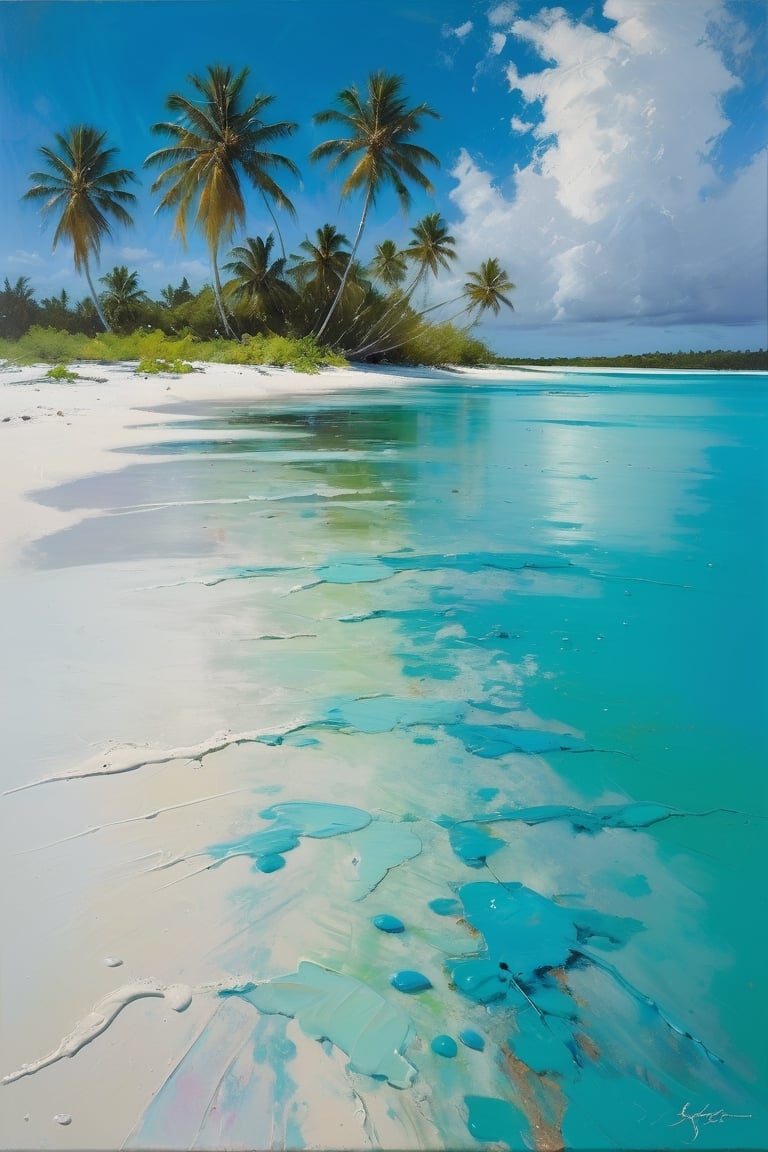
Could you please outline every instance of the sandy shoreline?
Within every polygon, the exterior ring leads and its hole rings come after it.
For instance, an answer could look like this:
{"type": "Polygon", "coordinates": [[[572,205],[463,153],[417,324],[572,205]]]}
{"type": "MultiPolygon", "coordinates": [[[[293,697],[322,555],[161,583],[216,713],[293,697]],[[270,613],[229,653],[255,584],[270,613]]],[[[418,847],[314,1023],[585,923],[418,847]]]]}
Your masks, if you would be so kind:
{"type": "MultiPolygon", "coordinates": [[[[541,443],[529,433],[527,412],[550,415],[563,400],[563,373],[494,370],[455,373],[330,370],[317,376],[207,365],[194,375],[140,377],[127,365],[76,365],[83,380],[50,382],[43,367],[0,370],[0,602],[3,608],[3,769],[0,779],[0,840],[3,844],[0,1065],[0,1149],[226,1147],[430,1148],[468,1145],[460,1095],[507,1099],[510,1087],[497,1060],[444,1062],[428,1044],[433,1031],[487,1023],[451,986],[444,958],[476,951],[454,914],[422,912],[471,872],[446,829],[495,795],[514,808],[546,805],[572,812],[587,802],[545,757],[513,750],[479,759],[459,734],[458,717],[493,728],[502,711],[513,728],[583,738],[582,709],[553,691],[541,716],[530,710],[525,684],[572,659],[548,645],[550,598],[568,582],[569,603],[602,604],[580,569],[519,572],[441,563],[479,544],[471,528],[496,492],[516,514],[492,545],[550,538],[530,531],[545,511],[558,541],[577,517],[576,496],[624,540],[626,458],[606,462],[601,490],[567,430],[549,461],[560,487],[541,493],[541,443]],[[415,1035],[406,1052],[419,1076],[407,1092],[408,1065],[395,1061],[386,1085],[347,1067],[344,1044],[304,1031],[300,1016],[217,996],[216,988],[297,975],[305,962],[394,1005],[387,974],[414,967],[431,980],[436,999],[408,999],[415,1035]],[[272,830],[270,809],[284,805],[322,813],[339,807],[371,821],[289,846],[285,870],[265,868],[239,846],[272,830]],[[429,434],[430,403],[384,407],[378,395],[352,436],[347,427],[366,407],[342,398],[297,414],[290,398],[405,386],[427,380],[458,392],[434,403],[444,439],[429,434]],[[247,405],[264,399],[285,405],[276,424],[193,426],[210,402],[247,405]],[[467,407],[499,402],[489,381],[513,381],[508,422],[480,426],[464,455],[449,451],[465,432],[467,407]],[[404,936],[374,932],[371,916],[396,913],[410,921],[404,936]],[[539,633],[537,647],[514,649],[504,643],[522,618],[539,633]],[[253,452],[232,443],[254,437],[253,452]]],[[[584,891],[587,905],[621,917],[641,916],[649,930],[621,943],[619,970],[628,983],[672,1007],[705,1002],[707,973],[728,959],[699,930],[700,900],[640,829],[620,838],[576,836],[556,822],[516,826],[493,859],[535,894],[584,891]],[[693,972],[654,951],[673,922],[698,960],[693,972]],[[643,883],[638,890],[620,886],[620,873],[643,883]]],[[[631,646],[634,613],[668,594],[641,580],[630,601],[619,583],[590,627],[602,644],[580,658],[586,679],[600,671],[608,643],[631,646]]],[[[574,974],[574,995],[614,1008],[593,1018],[611,1046],[613,1010],[629,1022],[635,1009],[596,969],[574,974]]],[[[622,801],[611,737],[596,772],[602,801],[622,801]]],[[[591,383],[572,389],[589,417],[608,391],[591,383]]],[[[718,1053],[726,1038],[699,1008],[706,1039],[718,1053]]],[[[662,510],[688,507],[676,479],[662,510]]],[[[739,1095],[724,1097],[718,1081],[717,1104],[747,1113],[739,1095]]]]}
{"type": "MultiPolygon", "coordinates": [[[[5,706],[3,792],[96,758],[116,743],[172,749],[211,739],[217,731],[258,729],[261,713],[273,722],[274,694],[270,686],[232,678],[228,653],[248,618],[250,634],[299,627],[256,608],[245,584],[222,584],[215,597],[199,585],[167,586],[190,573],[190,562],[143,560],[103,564],[72,561],[41,569],[28,549],[105,509],[60,509],[35,502],[34,493],[83,477],[114,474],[132,461],[119,450],[178,437],[178,429],[163,430],[155,406],[178,402],[240,402],[334,391],[402,386],[435,374],[329,370],[318,375],[213,366],[186,376],[137,377],[131,366],[73,365],[83,378],[70,383],[46,380],[44,366],[0,370],[0,595],[5,618],[0,694],[5,706]]],[[[204,825],[206,840],[224,839],[241,820],[255,763],[267,791],[281,787],[272,750],[252,745],[219,752],[199,767],[187,758],[112,777],[61,782],[0,798],[6,879],[2,893],[2,923],[12,926],[2,946],[3,1019],[0,1076],[48,1055],[102,999],[140,980],[196,985],[227,977],[216,955],[234,929],[227,899],[238,865],[209,873],[204,888],[158,884],[157,862],[189,851],[204,825]],[[118,969],[105,964],[111,956],[125,961],[118,969]]],[[[106,1148],[122,1144],[159,1084],[212,1015],[211,997],[202,996],[183,1013],[169,1012],[157,998],[134,1001],[97,1040],[52,1067],[0,1087],[0,1147],[106,1148]],[[108,1108],[89,1101],[95,1082],[108,1108]],[[53,1117],[72,1114],[72,1125],[60,1125],[53,1117]]],[[[334,1107],[332,1089],[319,1077],[312,1107],[319,1145],[342,1147],[360,1143],[356,1127],[342,1132],[347,1110],[334,1107]]],[[[353,803],[365,804],[366,777],[336,757],[337,784],[353,803]]],[[[324,783],[308,778],[294,781],[305,797],[323,799],[324,783]]],[[[423,1137],[392,1129],[389,1142],[422,1143],[423,1137]]],[[[300,865],[312,884],[312,853],[305,848],[300,865]]],[[[286,939],[298,939],[303,929],[288,916],[286,939]]],[[[510,379],[508,372],[471,372],[478,379],[510,379]]],[[[295,1028],[300,1060],[307,1042],[295,1028]]]]}
{"type": "MultiPolygon", "coordinates": [[[[83,515],[56,512],[25,499],[25,493],[91,473],[120,470],[126,460],[114,450],[163,439],[152,406],[171,403],[219,401],[241,403],[281,396],[312,395],[345,389],[396,388],[440,375],[432,370],[395,372],[359,368],[323,370],[314,376],[283,369],[266,369],[206,364],[187,375],[138,376],[131,364],[108,365],[84,363],[69,366],[82,378],[71,382],[46,379],[47,364],[20,368],[0,364],[0,523],[0,563],[8,563],[25,545],[43,533],[64,526],[83,515]]],[[[461,369],[456,379],[531,379],[524,371],[485,369],[461,369]]]]}

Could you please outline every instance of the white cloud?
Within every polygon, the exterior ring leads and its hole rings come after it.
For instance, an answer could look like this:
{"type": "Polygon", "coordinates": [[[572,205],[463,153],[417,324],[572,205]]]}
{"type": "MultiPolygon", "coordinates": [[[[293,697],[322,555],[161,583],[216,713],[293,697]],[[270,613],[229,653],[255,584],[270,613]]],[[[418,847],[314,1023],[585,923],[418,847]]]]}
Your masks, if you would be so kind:
{"type": "Polygon", "coordinates": [[[456,28],[449,27],[444,30],[444,35],[449,36],[454,36],[460,40],[462,40],[471,33],[474,27],[472,20],[468,20],[456,28]]]}
{"type": "Polygon", "coordinates": [[[507,38],[505,34],[497,32],[491,34],[491,40],[490,53],[493,55],[499,55],[503,50],[506,44],[507,38]]]}
{"type": "MultiPolygon", "coordinates": [[[[538,144],[528,165],[501,175],[513,181],[513,191],[506,195],[465,150],[454,170],[457,186],[451,195],[462,217],[452,228],[468,267],[494,253],[519,285],[514,297],[519,320],[535,323],[554,318],[564,322],[623,318],[676,323],[757,318],[765,305],[766,218],[765,153],[726,183],[707,159],[714,143],[729,125],[722,112],[722,95],[739,84],[708,37],[713,12],[700,4],[661,4],[654,0],[605,0],[604,13],[616,26],[603,32],[571,20],[562,9],[541,10],[534,18],[512,22],[510,37],[535,49],[548,67],[522,76],[512,62],[506,70],[509,83],[542,118],[532,129],[538,144]]],[[[520,116],[511,116],[510,125],[519,133],[531,127],[520,116]]]]}
{"type": "Polygon", "coordinates": [[[35,252],[31,252],[20,249],[6,257],[9,263],[28,266],[39,265],[43,262],[42,256],[35,252]]]}
{"type": "Polygon", "coordinates": [[[490,24],[494,26],[506,25],[510,24],[514,17],[517,6],[515,3],[502,3],[495,6],[488,12],[487,17],[490,24]]]}
{"type": "Polygon", "coordinates": [[[116,256],[129,261],[144,261],[149,259],[154,255],[151,251],[145,248],[125,247],[116,248],[115,252],[116,256]]]}
{"type": "Polygon", "coordinates": [[[193,279],[201,284],[211,278],[211,267],[209,263],[199,259],[184,259],[176,261],[154,261],[147,268],[151,271],[155,280],[162,278],[167,280],[181,279],[185,276],[191,280],[193,279]]]}

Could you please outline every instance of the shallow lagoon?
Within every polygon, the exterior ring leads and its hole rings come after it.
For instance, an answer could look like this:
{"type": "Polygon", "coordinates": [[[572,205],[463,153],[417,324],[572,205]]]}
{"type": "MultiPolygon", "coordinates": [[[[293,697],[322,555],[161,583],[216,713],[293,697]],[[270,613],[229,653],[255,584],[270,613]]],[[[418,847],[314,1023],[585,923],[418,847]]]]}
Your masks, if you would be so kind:
{"type": "MultiPolygon", "coordinates": [[[[193,990],[211,1003],[210,1020],[164,1080],[130,1138],[132,1147],[479,1146],[596,1148],[763,1147],[766,1139],[766,935],[759,881],[766,864],[766,565],[765,376],[598,374],[503,385],[427,376],[401,391],[158,413],[159,422],[178,421],[178,440],[145,448],[106,484],[89,478],[37,496],[46,503],[98,513],[35,546],[39,569],[152,560],[156,573],[171,563],[170,588],[198,584],[209,605],[237,585],[226,650],[217,649],[215,676],[237,682],[241,708],[250,686],[259,720],[237,745],[253,786],[228,834],[211,839],[199,822],[190,833],[189,851],[159,865],[157,875],[186,893],[227,874],[230,932],[215,961],[229,976],[193,990]],[[331,1139],[320,1114],[336,1117],[331,1139]]],[[[223,753],[202,751],[207,771],[223,753]]]]}

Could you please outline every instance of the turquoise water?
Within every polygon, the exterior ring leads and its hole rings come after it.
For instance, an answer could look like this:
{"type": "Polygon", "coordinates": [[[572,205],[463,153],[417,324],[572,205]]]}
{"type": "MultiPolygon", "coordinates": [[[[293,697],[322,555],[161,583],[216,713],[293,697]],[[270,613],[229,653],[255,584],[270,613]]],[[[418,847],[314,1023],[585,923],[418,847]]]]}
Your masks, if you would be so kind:
{"type": "Polygon", "coordinates": [[[500,385],[429,376],[401,389],[158,413],[179,438],[150,446],[105,485],[81,480],[47,496],[52,504],[133,512],[93,517],[37,546],[39,565],[155,556],[182,557],[212,599],[232,580],[275,624],[231,660],[240,675],[273,685],[274,733],[258,737],[284,769],[278,802],[253,808],[252,827],[216,844],[201,840],[195,855],[220,868],[235,857],[251,859],[253,882],[232,892],[244,924],[225,962],[243,981],[223,994],[213,1022],[156,1096],[132,1141],[137,1146],[213,1146],[223,1115],[232,1146],[271,1146],[259,1109],[281,1114],[288,1147],[309,1142],[290,1020],[317,1043],[318,1066],[336,1050],[346,1087],[361,1104],[366,1140],[381,1143],[372,1116],[386,1113],[406,1145],[613,1148],[757,1148],[766,1146],[766,920],[761,888],[766,862],[768,737],[766,376],[576,374],[500,385]],[[308,927],[289,969],[270,960],[285,907],[300,908],[308,927]],[[328,871],[314,881],[294,866],[311,841],[328,871]],[[253,1033],[247,1068],[240,1045],[253,1033]],[[309,772],[313,799],[301,791],[309,772]]]}

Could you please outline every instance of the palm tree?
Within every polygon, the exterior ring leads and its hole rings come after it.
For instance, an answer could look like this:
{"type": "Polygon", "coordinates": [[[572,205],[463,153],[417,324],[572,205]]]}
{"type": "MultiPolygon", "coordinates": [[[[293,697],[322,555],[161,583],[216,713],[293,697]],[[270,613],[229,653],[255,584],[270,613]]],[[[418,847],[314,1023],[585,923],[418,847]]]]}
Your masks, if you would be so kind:
{"type": "Polygon", "coordinates": [[[285,278],[286,258],[270,260],[275,237],[270,233],[265,240],[260,237],[246,239],[246,245],[233,248],[231,252],[233,260],[223,266],[235,277],[224,290],[235,299],[245,301],[251,314],[257,317],[270,327],[275,327],[285,320],[286,313],[296,298],[295,291],[285,278]]]}
{"type": "Polygon", "coordinates": [[[406,249],[406,255],[417,264],[417,274],[411,286],[411,291],[430,271],[436,278],[441,267],[448,270],[450,262],[456,259],[456,251],[452,246],[455,242],[439,212],[435,212],[427,215],[410,230],[415,236],[406,249]]]}
{"type": "Polygon", "coordinates": [[[385,185],[392,185],[403,209],[409,209],[411,198],[406,179],[430,193],[434,190],[421,168],[426,163],[439,164],[437,158],[428,150],[411,142],[411,137],[418,131],[425,116],[439,117],[426,103],[408,108],[403,92],[403,78],[378,72],[369,76],[365,98],[355,86],[342,90],[337,97],[338,106],[315,114],[314,121],[319,124],[340,124],[346,135],[320,143],[310,154],[313,161],[330,158],[329,168],[334,169],[348,160],[356,161],[340,190],[343,198],[357,191],[364,191],[363,208],[348,265],[330,309],[318,332],[321,336],[340,300],[362,236],[369,210],[385,185]]]}
{"type": "Polygon", "coordinates": [[[307,238],[299,245],[300,249],[307,254],[306,258],[295,255],[291,258],[297,262],[289,269],[301,288],[319,294],[326,302],[331,293],[336,291],[349,268],[350,254],[345,248],[349,243],[348,238],[337,230],[333,224],[326,224],[316,230],[314,243],[307,238]]]}
{"type": "Polygon", "coordinates": [[[429,272],[436,276],[441,268],[448,269],[457,254],[452,246],[455,242],[439,212],[427,215],[410,229],[415,237],[401,255],[405,258],[409,258],[416,263],[416,272],[410,283],[402,293],[394,294],[390,305],[371,327],[364,340],[351,354],[358,356],[378,351],[383,341],[388,343],[393,333],[402,329],[404,320],[411,307],[411,299],[416,288],[429,272]]]}
{"type": "Polygon", "coordinates": [[[6,276],[3,288],[0,292],[0,335],[9,339],[17,339],[27,331],[39,315],[40,307],[34,299],[34,292],[27,276],[20,276],[13,286],[6,276]]]}
{"type": "Polygon", "coordinates": [[[134,194],[125,190],[124,185],[136,178],[130,169],[116,169],[111,167],[117,149],[105,147],[106,134],[89,125],[79,125],[69,129],[67,135],[55,134],[58,150],[42,146],[39,150],[50,170],[30,174],[33,185],[24,195],[23,199],[44,200],[41,210],[45,216],[56,210],[59,217],[53,241],[53,251],[60,239],[65,238],[73,243],[75,270],[84,272],[96,310],[104,328],[109,328],[100,307],[91,277],[89,259],[92,254],[98,259],[102,238],[111,235],[110,216],[123,226],[130,226],[134,222],[124,205],[135,201],[134,194]]]}
{"type": "Polygon", "coordinates": [[[478,272],[468,272],[468,280],[464,286],[464,292],[469,302],[466,310],[471,313],[475,308],[479,314],[487,310],[498,316],[502,303],[514,311],[514,307],[507,294],[516,287],[496,258],[490,258],[482,263],[478,272]]]}
{"type": "Polygon", "coordinates": [[[104,312],[115,330],[124,330],[140,315],[141,306],[147,299],[147,295],[138,285],[138,272],[129,272],[127,266],[115,266],[112,271],[99,278],[106,288],[100,300],[104,312]]]}
{"type": "Polygon", "coordinates": [[[405,278],[407,274],[407,262],[406,255],[398,249],[394,241],[387,239],[376,246],[375,253],[370,265],[370,270],[374,277],[387,287],[396,288],[405,278]]]}
{"type": "Polygon", "coordinates": [[[40,303],[41,314],[40,322],[43,326],[55,328],[61,330],[68,330],[74,318],[74,314],[70,307],[70,299],[66,290],[62,289],[60,295],[42,299],[40,303]]]}
{"type": "Polygon", "coordinates": [[[184,276],[180,285],[177,288],[170,284],[160,290],[160,296],[164,307],[171,309],[176,307],[193,299],[193,294],[191,290],[186,276],[184,276]]]}
{"type": "Polygon", "coordinates": [[[290,136],[298,125],[285,121],[268,124],[262,120],[263,111],[274,101],[272,96],[258,95],[246,103],[243,90],[250,70],[245,68],[235,76],[230,68],[217,65],[209,66],[205,77],[191,75],[188,80],[200,97],[198,103],[180,94],[171,94],[165,103],[169,111],[179,114],[179,120],[155,124],[151,131],[171,137],[174,142],[148,156],[144,165],[167,165],[152,185],[152,191],[163,191],[158,209],[175,208],[174,232],[184,243],[190,214],[207,242],[213,271],[216,302],[226,334],[232,334],[224,309],[217,257],[220,244],[230,242],[236,225],[245,225],[245,210],[241,172],[262,196],[271,213],[270,201],[295,216],[295,207],[271,174],[277,169],[298,176],[297,166],[284,155],[267,150],[275,141],[290,136]]]}

